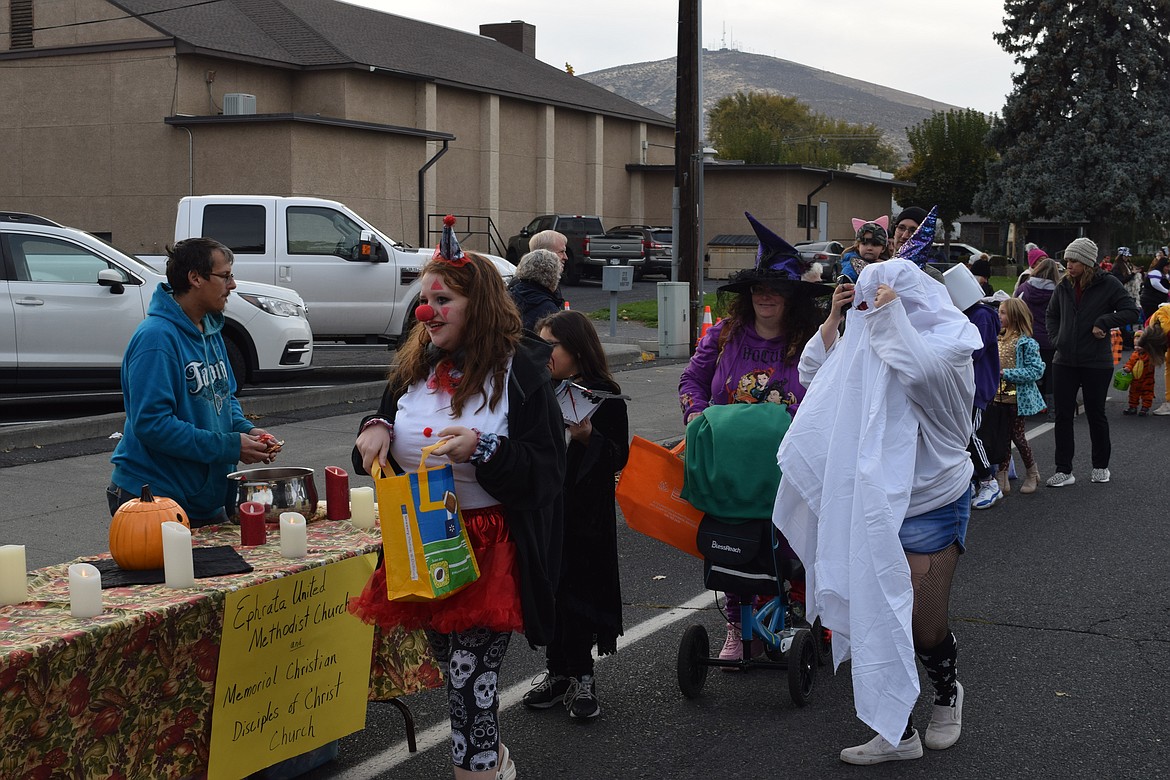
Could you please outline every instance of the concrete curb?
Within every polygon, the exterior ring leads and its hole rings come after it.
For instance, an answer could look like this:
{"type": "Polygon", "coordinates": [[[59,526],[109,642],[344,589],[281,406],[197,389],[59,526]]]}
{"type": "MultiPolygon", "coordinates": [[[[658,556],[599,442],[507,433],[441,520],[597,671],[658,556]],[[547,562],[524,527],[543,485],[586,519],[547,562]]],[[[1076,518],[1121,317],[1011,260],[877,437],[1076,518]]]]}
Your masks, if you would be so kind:
{"type": "MultiPolygon", "coordinates": [[[[8,427],[0,430],[0,451],[58,444],[107,437],[124,429],[125,412],[110,414],[8,427]]],[[[385,388],[385,379],[375,381],[300,390],[287,393],[241,398],[241,405],[246,415],[269,415],[352,402],[362,402],[380,398],[385,388]]],[[[642,362],[642,351],[637,345],[605,343],[604,347],[611,370],[618,370],[629,365],[642,362]]]]}

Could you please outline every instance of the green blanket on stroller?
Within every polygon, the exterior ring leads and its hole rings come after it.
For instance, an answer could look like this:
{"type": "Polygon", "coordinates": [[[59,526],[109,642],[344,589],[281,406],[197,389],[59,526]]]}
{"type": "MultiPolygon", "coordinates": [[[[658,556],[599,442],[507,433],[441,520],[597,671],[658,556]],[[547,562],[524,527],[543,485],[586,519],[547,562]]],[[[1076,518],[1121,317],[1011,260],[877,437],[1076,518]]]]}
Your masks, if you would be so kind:
{"type": "Polygon", "coordinates": [[[684,485],[680,495],[697,509],[727,521],[771,518],[781,474],[777,461],[777,450],[792,420],[785,406],[771,403],[711,405],[686,427],[686,439],[684,485]]]}

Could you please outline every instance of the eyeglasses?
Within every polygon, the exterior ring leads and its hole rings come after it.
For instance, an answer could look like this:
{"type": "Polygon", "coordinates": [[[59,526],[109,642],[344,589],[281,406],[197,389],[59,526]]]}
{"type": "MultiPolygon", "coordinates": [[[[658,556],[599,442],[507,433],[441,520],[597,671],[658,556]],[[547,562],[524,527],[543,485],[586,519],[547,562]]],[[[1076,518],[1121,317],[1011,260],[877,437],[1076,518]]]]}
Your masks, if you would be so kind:
{"type": "Polygon", "coordinates": [[[906,226],[902,225],[898,225],[895,229],[895,232],[900,234],[911,233],[911,234],[917,229],[917,225],[906,226]]]}
{"type": "Polygon", "coordinates": [[[230,282],[234,280],[234,274],[230,272],[220,273],[213,272],[209,272],[208,277],[217,277],[222,279],[226,282],[230,282]]]}
{"type": "Polygon", "coordinates": [[[884,247],[886,244],[886,242],[878,239],[870,238],[868,239],[864,239],[859,242],[860,245],[880,247],[884,247]]]}
{"type": "Polygon", "coordinates": [[[751,294],[756,295],[782,295],[781,291],[777,288],[766,284],[753,284],[750,289],[751,294]]]}

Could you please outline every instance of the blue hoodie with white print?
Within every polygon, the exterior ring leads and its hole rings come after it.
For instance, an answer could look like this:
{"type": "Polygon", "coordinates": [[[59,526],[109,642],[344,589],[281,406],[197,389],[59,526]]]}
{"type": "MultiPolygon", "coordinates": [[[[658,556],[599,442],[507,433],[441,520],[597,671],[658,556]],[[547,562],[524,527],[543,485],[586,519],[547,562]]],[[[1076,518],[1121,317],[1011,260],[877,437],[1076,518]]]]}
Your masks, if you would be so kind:
{"type": "Polygon", "coordinates": [[[146,318],[135,331],[124,354],[121,371],[126,421],[123,436],[110,459],[114,465],[112,481],[122,489],[137,495],[146,484],[154,495],[173,498],[193,520],[212,518],[227,504],[227,474],[234,470],[240,454],[240,433],[248,432],[254,427],[244,416],[235,395],[236,383],[226,356],[226,347],[221,333],[225,319],[221,312],[204,315],[202,332],[180,307],[167,283],[160,283],[153,295],[146,318]]]}

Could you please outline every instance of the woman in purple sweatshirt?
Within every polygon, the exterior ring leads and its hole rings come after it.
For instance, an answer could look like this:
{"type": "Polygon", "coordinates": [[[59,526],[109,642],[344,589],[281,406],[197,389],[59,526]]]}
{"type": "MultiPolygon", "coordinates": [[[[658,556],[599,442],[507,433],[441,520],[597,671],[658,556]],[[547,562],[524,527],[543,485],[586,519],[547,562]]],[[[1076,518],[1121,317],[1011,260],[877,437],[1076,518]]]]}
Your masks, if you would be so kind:
{"type": "MultiPolygon", "coordinates": [[[[817,297],[831,295],[833,286],[801,280],[810,265],[800,257],[799,251],[744,212],[760,240],[755,267],[736,272],[718,291],[731,294],[727,317],[707,330],[680,379],[679,394],[684,422],[689,423],[711,405],[770,402],[785,404],[793,414],[806,391],[799,381],[797,364],[805,343],[816,333],[827,312],[818,306],[817,297]]],[[[728,592],[725,606],[729,633],[719,658],[734,661],[742,657],[742,641],[739,623],[740,599],[728,592]]]]}

